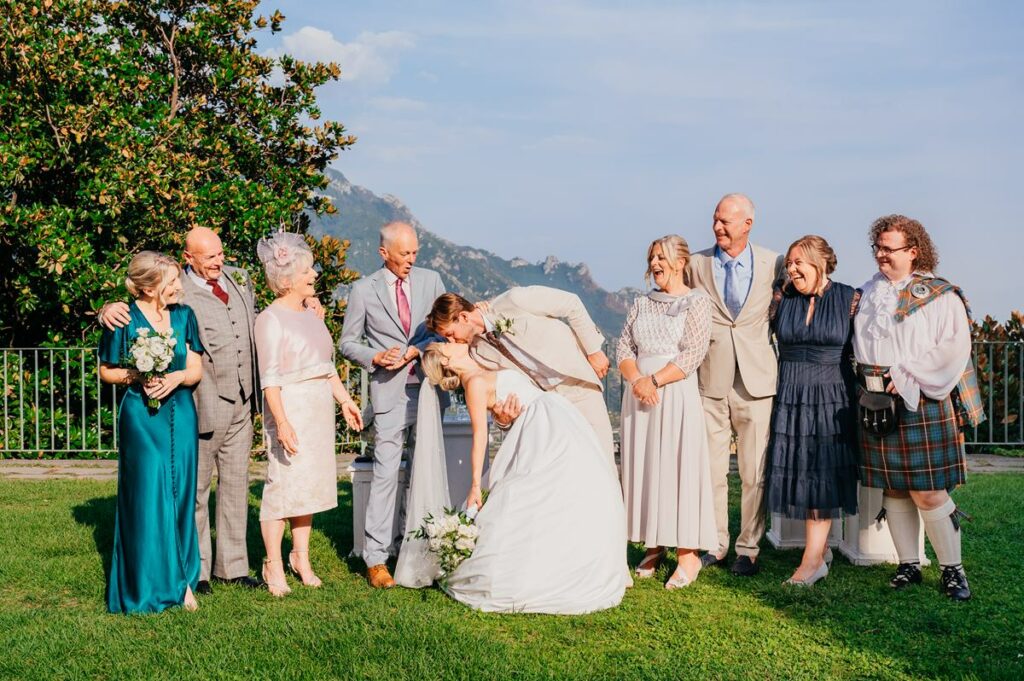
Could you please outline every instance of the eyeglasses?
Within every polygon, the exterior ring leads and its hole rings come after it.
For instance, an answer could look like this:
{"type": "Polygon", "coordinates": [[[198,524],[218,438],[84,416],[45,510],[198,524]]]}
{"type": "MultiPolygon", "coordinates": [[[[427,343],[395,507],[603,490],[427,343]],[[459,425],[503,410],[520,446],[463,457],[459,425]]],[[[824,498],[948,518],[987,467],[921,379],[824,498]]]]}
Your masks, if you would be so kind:
{"type": "Polygon", "coordinates": [[[873,254],[885,257],[893,253],[906,250],[912,248],[910,245],[898,248],[890,248],[878,245],[879,244],[872,244],[871,249],[873,254]]]}

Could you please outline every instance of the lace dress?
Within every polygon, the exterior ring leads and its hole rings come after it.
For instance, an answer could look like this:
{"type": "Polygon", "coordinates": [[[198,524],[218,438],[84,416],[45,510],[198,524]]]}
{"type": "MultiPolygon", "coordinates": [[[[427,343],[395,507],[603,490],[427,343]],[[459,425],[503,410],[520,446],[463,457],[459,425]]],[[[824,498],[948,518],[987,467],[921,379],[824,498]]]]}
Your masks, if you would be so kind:
{"type": "Polygon", "coordinates": [[[857,511],[857,465],[851,340],[852,332],[851,310],[854,304],[855,288],[832,281],[815,303],[815,312],[808,326],[806,319],[811,298],[787,288],[781,295],[772,325],[779,344],[779,381],[773,409],[768,455],[767,504],[770,511],[795,519],[837,518],[843,512],[854,515],[857,511]]]}
{"type": "Polygon", "coordinates": [[[678,297],[656,292],[637,299],[629,312],[617,349],[617,362],[634,359],[642,375],[652,374],[672,361],[687,377],[659,388],[659,404],[652,406],[642,405],[627,387],[624,391],[621,415],[621,474],[629,541],[642,542],[649,548],[658,546],[713,550],[718,546],[705,418],[698,387],[697,370],[708,351],[712,327],[710,298],[702,291],[694,290],[678,297]]]}

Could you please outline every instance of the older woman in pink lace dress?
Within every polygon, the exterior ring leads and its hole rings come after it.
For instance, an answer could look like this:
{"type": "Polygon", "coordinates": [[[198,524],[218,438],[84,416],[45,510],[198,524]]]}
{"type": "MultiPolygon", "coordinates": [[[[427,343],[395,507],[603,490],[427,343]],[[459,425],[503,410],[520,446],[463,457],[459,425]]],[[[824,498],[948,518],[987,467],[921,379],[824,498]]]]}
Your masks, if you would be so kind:
{"type": "Polygon", "coordinates": [[[293,542],[288,565],[306,586],[320,586],[321,581],[312,570],[308,553],[313,514],[337,507],[337,470],[335,454],[335,402],[340,403],[346,423],[356,431],[362,428],[361,412],[342,384],[333,361],[333,341],[322,319],[303,307],[303,300],[316,294],[313,287],[317,274],[313,267],[314,259],[303,238],[297,234],[279,233],[261,241],[257,252],[265,266],[268,283],[279,297],[255,318],[255,336],[265,407],[264,412],[267,436],[268,471],[259,515],[266,554],[262,575],[271,594],[282,597],[291,591],[286,582],[281,547],[286,521],[290,524],[293,542]]]}
{"type": "Polygon", "coordinates": [[[701,291],[688,288],[684,277],[690,253],[685,240],[675,234],[653,241],[648,250],[648,278],[653,278],[656,289],[635,301],[628,315],[618,346],[618,362],[623,379],[630,384],[622,402],[621,441],[622,485],[627,515],[628,539],[633,542],[643,542],[648,551],[635,571],[638,577],[652,577],[667,547],[676,547],[678,567],[665,585],[668,589],[682,588],[695,581],[701,565],[697,550],[718,548],[706,431],[696,372],[709,349],[711,328],[711,299],[701,291]]]}

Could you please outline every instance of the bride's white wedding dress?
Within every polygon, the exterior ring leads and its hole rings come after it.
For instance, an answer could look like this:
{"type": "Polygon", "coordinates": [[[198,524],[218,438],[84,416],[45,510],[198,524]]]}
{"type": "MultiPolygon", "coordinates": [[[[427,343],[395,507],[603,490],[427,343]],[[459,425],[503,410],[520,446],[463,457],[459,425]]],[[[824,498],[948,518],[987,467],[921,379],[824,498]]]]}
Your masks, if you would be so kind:
{"type": "Polygon", "coordinates": [[[553,392],[543,392],[517,370],[501,370],[495,379],[498,402],[514,392],[525,407],[503,440],[484,485],[491,492],[476,519],[480,533],[475,551],[446,580],[445,589],[451,597],[482,611],[570,614],[586,613],[614,607],[621,601],[628,581],[625,513],[618,478],[591,426],[568,400],[553,392]]]}

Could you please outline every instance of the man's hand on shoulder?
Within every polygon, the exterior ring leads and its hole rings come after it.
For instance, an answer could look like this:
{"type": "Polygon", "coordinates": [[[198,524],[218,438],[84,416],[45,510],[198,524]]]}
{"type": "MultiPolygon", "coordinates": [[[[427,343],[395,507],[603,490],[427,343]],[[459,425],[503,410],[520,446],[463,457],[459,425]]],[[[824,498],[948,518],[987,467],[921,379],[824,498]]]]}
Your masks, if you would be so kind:
{"type": "Polygon", "coordinates": [[[97,318],[101,325],[112,331],[125,326],[129,323],[131,319],[128,304],[121,302],[111,302],[103,306],[97,316],[97,318]]]}
{"type": "Polygon", "coordinates": [[[599,350],[599,351],[587,355],[587,359],[599,378],[603,379],[608,373],[610,365],[610,361],[604,352],[599,350]]]}
{"type": "Polygon", "coordinates": [[[322,321],[325,317],[325,309],[318,298],[314,296],[304,299],[303,304],[306,310],[314,313],[322,321]]]}

